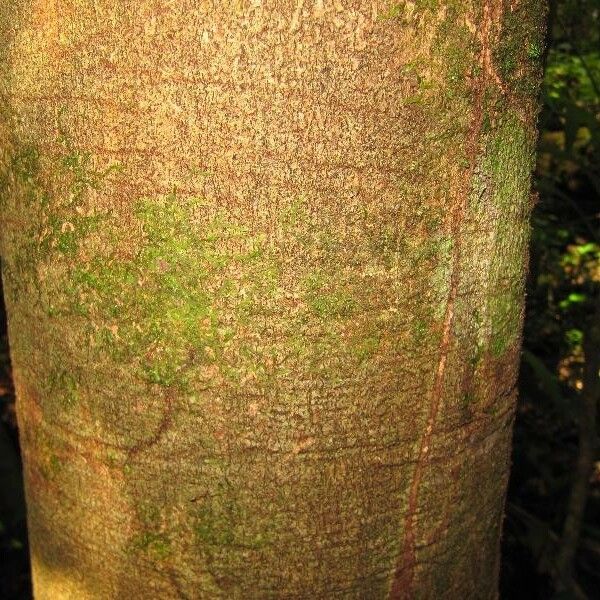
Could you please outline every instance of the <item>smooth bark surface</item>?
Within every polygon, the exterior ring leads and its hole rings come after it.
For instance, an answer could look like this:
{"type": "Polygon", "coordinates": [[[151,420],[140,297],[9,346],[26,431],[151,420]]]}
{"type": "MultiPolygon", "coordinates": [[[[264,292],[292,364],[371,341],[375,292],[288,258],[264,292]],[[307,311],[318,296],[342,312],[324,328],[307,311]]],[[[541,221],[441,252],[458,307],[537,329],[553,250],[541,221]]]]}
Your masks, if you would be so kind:
{"type": "Polygon", "coordinates": [[[375,0],[136,0],[12,0],[0,5],[3,109],[1,122],[2,258],[25,472],[35,594],[37,599],[92,598],[492,598],[496,595],[499,540],[507,475],[521,329],[537,93],[543,49],[543,5],[538,0],[418,0],[393,4],[375,0]]]}

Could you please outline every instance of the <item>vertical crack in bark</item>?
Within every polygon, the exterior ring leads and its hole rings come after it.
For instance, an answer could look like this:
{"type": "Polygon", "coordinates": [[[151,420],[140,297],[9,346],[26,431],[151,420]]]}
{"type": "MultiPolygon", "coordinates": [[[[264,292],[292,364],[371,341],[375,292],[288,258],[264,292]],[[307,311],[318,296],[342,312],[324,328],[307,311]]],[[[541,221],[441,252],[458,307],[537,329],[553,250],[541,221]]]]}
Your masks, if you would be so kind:
{"type": "Polygon", "coordinates": [[[481,75],[474,83],[474,102],[473,115],[467,136],[467,153],[469,165],[464,187],[460,193],[460,200],[455,206],[451,220],[451,231],[454,244],[452,253],[450,283],[444,319],[439,355],[424,434],[421,439],[413,477],[409,488],[408,501],[404,522],[404,538],[397,561],[389,596],[389,600],[408,600],[414,597],[413,589],[416,563],[416,543],[415,520],[421,483],[425,470],[430,463],[429,456],[434,430],[438,415],[442,397],[444,380],[451,344],[457,294],[460,281],[460,264],[462,256],[462,248],[461,229],[468,203],[477,161],[482,126],[484,115],[484,99],[485,89],[490,76],[495,80],[495,74],[493,69],[491,41],[493,25],[498,22],[502,15],[502,4],[489,0],[484,1],[480,35],[481,49],[479,59],[481,67],[481,75]]]}
{"type": "Polygon", "coordinates": [[[171,391],[165,395],[166,404],[160,420],[154,432],[150,436],[139,441],[135,444],[127,448],[127,460],[128,462],[134,458],[143,451],[156,446],[171,427],[172,425],[174,409],[174,400],[171,391]]]}
{"type": "Polygon", "coordinates": [[[293,14],[290,26],[290,32],[294,32],[299,29],[302,12],[304,5],[304,0],[297,0],[296,8],[293,14]]]}

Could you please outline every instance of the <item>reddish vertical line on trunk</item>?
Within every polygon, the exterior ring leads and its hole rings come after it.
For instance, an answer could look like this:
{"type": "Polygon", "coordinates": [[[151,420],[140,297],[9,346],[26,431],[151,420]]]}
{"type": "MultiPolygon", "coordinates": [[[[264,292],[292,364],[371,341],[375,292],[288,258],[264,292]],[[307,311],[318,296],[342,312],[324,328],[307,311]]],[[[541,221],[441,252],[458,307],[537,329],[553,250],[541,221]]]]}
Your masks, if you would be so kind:
{"type": "Polygon", "coordinates": [[[388,600],[409,600],[413,597],[414,573],[416,562],[416,544],[415,519],[421,482],[426,468],[429,463],[428,458],[442,397],[444,378],[450,350],[456,300],[460,278],[460,266],[462,241],[460,233],[469,198],[473,176],[477,160],[480,134],[484,115],[484,95],[487,82],[490,77],[496,80],[492,62],[490,42],[493,24],[498,17],[498,8],[502,12],[502,6],[492,0],[486,0],[483,7],[480,61],[482,72],[474,86],[474,112],[467,138],[467,154],[469,158],[469,167],[464,188],[461,193],[461,199],[454,211],[451,222],[451,230],[454,243],[451,262],[450,286],[444,318],[439,356],[424,434],[421,439],[415,469],[409,490],[408,501],[404,523],[404,538],[401,551],[398,557],[388,600]]]}

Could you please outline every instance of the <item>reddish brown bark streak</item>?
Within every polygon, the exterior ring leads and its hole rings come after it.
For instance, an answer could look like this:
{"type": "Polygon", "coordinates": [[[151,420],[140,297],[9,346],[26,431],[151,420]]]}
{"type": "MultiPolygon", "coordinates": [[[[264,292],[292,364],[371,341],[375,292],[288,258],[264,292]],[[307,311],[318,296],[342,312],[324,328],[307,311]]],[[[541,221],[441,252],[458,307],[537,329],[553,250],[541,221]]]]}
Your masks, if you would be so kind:
{"type": "Polygon", "coordinates": [[[469,165],[465,185],[452,217],[451,226],[452,238],[455,242],[453,247],[450,285],[444,318],[439,356],[427,418],[425,430],[420,442],[418,455],[408,496],[408,502],[404,522],[404,537],[389,595],[389,600],[408,600],[414,597],[413,585],[415,576],[416,556],[416,543],[415,520],[420,488],[425,470],[430,463],[429,456],[435,426],[442,398],[445,372],[451,345],[455,305],[460,280],[461,240],[460,232],[467,206],[478,155],[480,136],[484,115],[484,94],[490,73],[493,73],[490,42],[492,33],[492,28],[503,8],[490,1],[484,3],[481,33],[481,42],[480,63],[483,71],[474,86],[474,103],[473,116],[468,137],[467,154],[469,158],[469,165]]]}
{"type": "Polygon", "coordinates": [[[172,425],[173,419],[173,399],[170,393],[165,396],[165,408],[160,421],[154,433],[147,438],[141,440],[127,449],[128,461],[134,458],[142,452],[156,445],[168,431],[172,425]]]}

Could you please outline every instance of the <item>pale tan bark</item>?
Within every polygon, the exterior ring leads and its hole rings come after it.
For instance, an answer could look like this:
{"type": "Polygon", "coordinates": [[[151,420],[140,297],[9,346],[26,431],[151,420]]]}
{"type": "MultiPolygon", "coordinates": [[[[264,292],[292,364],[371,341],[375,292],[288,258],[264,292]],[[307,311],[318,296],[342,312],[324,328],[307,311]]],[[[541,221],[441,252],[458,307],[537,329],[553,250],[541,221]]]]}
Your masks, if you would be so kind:
{"type": "Polygon", "coordinates": [[[23,448],[35,598],[490,598],[496,595],[499,538],[507,473],[522,314],[535,112],[543,15],[541,1],[444,1],[288,0],[150,1],[17,0],[0,8],[5,106],[2,114],[3,268],[23,448]]]}

